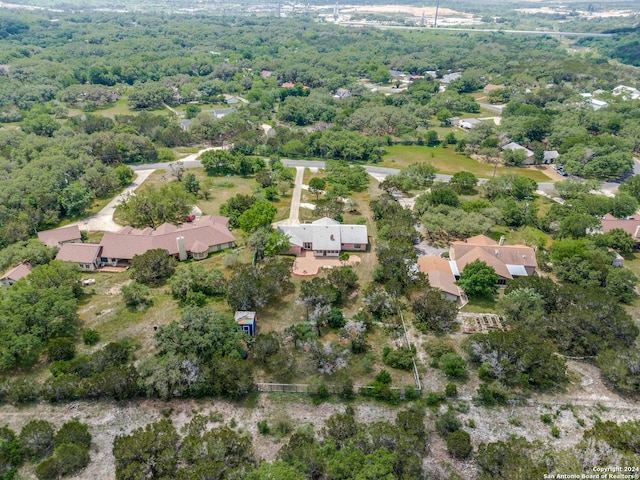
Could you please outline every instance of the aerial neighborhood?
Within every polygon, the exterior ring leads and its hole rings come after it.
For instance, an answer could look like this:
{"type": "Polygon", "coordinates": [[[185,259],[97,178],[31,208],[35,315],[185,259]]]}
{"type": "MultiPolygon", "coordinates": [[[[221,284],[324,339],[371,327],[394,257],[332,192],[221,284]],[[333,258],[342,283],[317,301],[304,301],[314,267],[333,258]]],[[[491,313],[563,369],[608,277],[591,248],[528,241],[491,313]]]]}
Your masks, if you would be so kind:
{"type": "Polygon", "coordinates": [[[640,456],[640,98],[638,5],[630,1],[560,5],[530,0],[422,5],[187,4],[181,0],[119,7],[97,0],[74,7],[37,0],[32,7],[0,5],[0,384],[0,479],[58,480],[62,478],[284,480],[601,478],[623,467],[636,479],[640,456]]]}

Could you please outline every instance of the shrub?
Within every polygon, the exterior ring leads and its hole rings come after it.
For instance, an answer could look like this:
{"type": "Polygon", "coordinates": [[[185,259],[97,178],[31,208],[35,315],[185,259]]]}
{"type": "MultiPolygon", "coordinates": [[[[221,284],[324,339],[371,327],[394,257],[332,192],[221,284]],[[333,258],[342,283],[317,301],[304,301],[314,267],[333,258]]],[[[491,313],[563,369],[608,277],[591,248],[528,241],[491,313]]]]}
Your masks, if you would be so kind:
{"type": "Polygon", "coordinates": [[[392,350],[389,346],[383,348],[383,363],[389,367],[411,371],[413,367],[413,350],[406,347],[402,347],[396,350],[392,350]]]}
{"type": "Polygon", "coordinates": [[[553,418],[551,414],[542,414],[540,417],[541,421],[546,424],[549,425],[553,423],[553,418]]]}
{"type": "Polygon", "coordinates": [[[89,433],[87,425],[80,422],[76,419],[64,423],[55,436],[54,441],[56,448],[62,445],[66,445],[68,444],[81,446],[85,449],[89,449],[91,442],[91,434],[89,433]]]}
{"type": "Polygon", "coordinates": [[[63,444],[55,449],[54,456],[58,461],[59,471],[62,476],[70,475],[80,471],[88,465],[90,458],[88,448],[78,444],[63,444]]]}
{"type": "Polygon", "coordinates": [[[553,426],[551,430],[551,435],[556,438],[559,438],[560,436],[560,431],[558,427],[557,426],[553,426]]]}
{"type": "Polygon", "coordinates": [[[391,384],[392,380],[391,376],[390,375],[386,370],[382,370],[375,376],[375,381],[382,384],[387,385],[391,384]]]}
{"type": "Polygon", "coordinates": [[[462,423],[454,410],[450,409],[444,413],[440,415],[436,418],[435,424],[436,430],[441,437],[446,437],[453,432],[458,431],[462,427],[462,423]]]}
{"type": "Polygon", "coordinates": [[[477,396],[473,396],[474,403],[488,407],[506,403],[508,399],[508,395],[507,392],[497,385],[490,385],[482,383],[478,389],[477,396]]]}
{"type": "Polygon", "coordinates": [[[435,338],[426,342],[424,347],[427,353],[433,358],[438,359],[445,354],[450,353],[454,353],[454,348],[450,343],[443,339],[439,338],[435,338]]]}
{"type": "Polygon", "coordinates": [[[37,466],[35,470],[36,477],[40,480],[57,480],[60,476],[60,467],[58,459],[53,457],[40,462],[37,466]]]}
{"type": "Polygon", "coordinates": [[[40,386],[38,382],[23,378],[19,378],[13,381],[12,381],[7,384],[7,400],[13,405],[19,405],[32,402],[38,399],[40,392],[40,386]]]}
{"type": "Polygon", "coordinates": [[[75,357],[76,351],[74,341],[69,338],[54,338],[49,340],[47,347],[47,351],[50,361],[70,360],[75,357]]]}
{"type": "Polygon", "coordinates": [[[459,459],[463,459],[468,457],[472,450],[471,439],[469,433],[463,430],[458,430],[448,435],[446,439],[447,450],[452,456],[459,459]]]}
{"type": "Polygon", "coordinates": [[[457,388],[456,384],[452,383],[448,383],[445,388],[445,395],[450,398],[458,396],[457,395],[457,388]]]}
{"type": "Polygon", "coordinates": [[[404,399],[409,401],[413,400],[417,400],[420,396],[420,392],[417,387],[415,387],[412,385],[407,385],[404,389],[404,399]]]}
{"type": "Polygon", "coordinates": [[[88,346],[93,346],[97,344],[100,340],[100,336],[98,332],[94,330],[90,329],[88,329],[83,331],[82,335],[84,344],[88,346]]]}
{"type": "Polygon", "coordinates": [[[426,406],[437,406],[441,404],[441,403],[445,401],[445,397],[442,393],[438,392],[429,392],[425,397],[425,402],[426,406]]]}
{"type": "Polygon", "coordinates": [[[17,470],[23,463],[24,459],[20,444],[14,431],[5,426],[6,427],[0,427],[0,479],[6,479],[10,480],[14,478],[17,470]]]}
{"type": "Polygon", "coordinates": [[[52,424],[44,420],[32,420],[25,425],[20,432],[19,439],[20,444],[23,451],[32,461],[46,457],[52,453],[54,442],[54,430],[52,424]]]}
{"type": "Polygon", "coordinates": [[[454,353],[446,353],[439,358],[438,364],[440,368],[441,368],[448,377],[457,378],[462,378],[466,377],[467,373],[466,368],[466,362],[458,355],[454,353]]]}
{"type": "Polygon", "coordinates": [[[261,435],[269,435],[270,433],[270,429],[268,424],[266,420],[262,420],[257,423],[258,431],[261,435]]]}

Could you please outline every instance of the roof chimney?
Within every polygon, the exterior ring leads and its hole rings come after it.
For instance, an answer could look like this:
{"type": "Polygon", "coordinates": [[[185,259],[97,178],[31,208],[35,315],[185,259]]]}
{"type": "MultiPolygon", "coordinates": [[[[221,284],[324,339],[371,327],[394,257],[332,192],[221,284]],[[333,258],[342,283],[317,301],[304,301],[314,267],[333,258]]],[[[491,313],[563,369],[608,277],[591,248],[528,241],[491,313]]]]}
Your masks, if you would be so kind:
{"type": "Polygon", "coordinates": [[[187,253],[184,242],[184,237],[181,236],[176,238],[177,243],[179,260],[182,261],[186,260],[188,256],[187,253]]]}
{"type": "Polygon", "coordinates": [[[504,245],[505,237],[503,236],[501,236],[499,240],[499,246],[503,246],[504,245]]]}

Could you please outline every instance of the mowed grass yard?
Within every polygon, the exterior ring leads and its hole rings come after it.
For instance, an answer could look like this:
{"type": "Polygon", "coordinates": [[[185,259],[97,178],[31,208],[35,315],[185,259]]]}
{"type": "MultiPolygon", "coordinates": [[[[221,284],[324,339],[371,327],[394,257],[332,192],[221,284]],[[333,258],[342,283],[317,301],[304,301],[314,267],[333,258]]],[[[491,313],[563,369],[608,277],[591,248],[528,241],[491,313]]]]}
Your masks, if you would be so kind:
{"type": "MultiPolygon", "coordinates": [[[[476,160],[457,153],[452,145],[445,148],[441,146],[435,147],[412,145],[393,145],[385,148],[385,154],[379,166],[395,168],[402,168],[414,163],[430,163],[437,169],[438,173],[447,174],[452,174],[462,171],[468,171],[479,177],[489,178],[493,176],[494,165],[480,163],[476,160]]],[[[509,167],[497,166],[496,175],[508,173],[516,173],[527,177],[539,182],[551,182],[550,178],[534,166],[528,167],[509,167]]]]}

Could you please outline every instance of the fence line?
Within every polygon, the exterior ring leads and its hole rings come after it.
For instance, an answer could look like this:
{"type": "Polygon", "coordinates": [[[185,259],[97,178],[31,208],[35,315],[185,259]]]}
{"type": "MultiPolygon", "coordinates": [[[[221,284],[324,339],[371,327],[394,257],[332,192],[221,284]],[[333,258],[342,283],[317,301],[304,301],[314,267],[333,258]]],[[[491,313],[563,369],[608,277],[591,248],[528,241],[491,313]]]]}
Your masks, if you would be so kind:
{"type": "MultiPolygon", "coordinates": [[[[415,360],[415,356],[412,352],[412,358],[414,381],[415,379],[417,390],[421,393],[422,391],[421,384],[415,360]]],[[[411,344],[409,340],[406,326],[402,312],[402,311],[398,306],[398,311],[400,316],[403,328],[404,336],[403,334],[406,344],[407,348],[411,351],[411,344]]]]}
{"type": "MultiPolygon", "coordinates": [[[[259,392],[270,393],[278,392],[281,393],[315,393],[310,391],[310,385],[306,384],[293,384],[271,383],[255,383],[255,390],[259,392]]],[[[357,385],[353,386],[354,393],[359,394],[365,391],[373,389],[375,387],[364,385],[363,386],[357,385]]],[[[341,392],[343,387],[335,385],[326,385],[327,389],[330,394],[336,394],[341,392]]],[[[391,390],[400,392],[403,391],[403,387],[390,387],[391,390]]]]}

